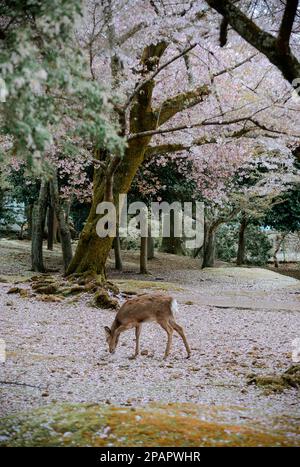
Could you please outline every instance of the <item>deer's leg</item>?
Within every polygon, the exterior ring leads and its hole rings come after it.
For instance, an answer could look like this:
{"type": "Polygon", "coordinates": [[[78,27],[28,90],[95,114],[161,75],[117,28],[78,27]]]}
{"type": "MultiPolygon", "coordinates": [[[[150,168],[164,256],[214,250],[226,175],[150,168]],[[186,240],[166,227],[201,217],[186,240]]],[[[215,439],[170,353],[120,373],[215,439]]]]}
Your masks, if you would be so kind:
{"type": "Polygon", "coordinates": [[[137,325],[135,329],[136,340],[136,344],[135,355],[133,356],[137,357],[139,355],[140,351],[140,342],[139,342],[141,330],[141,325],[137,325]]]}
{"type": "Polygon", "coordinates": [[[191,351],[185,335],[182,327],[175,322],[176,321],[171,321],[170,323],[172,327],[181,337],[183,341],[188,355],[187,358],[189,358],[191,353],[191,351]]]}
{"type": "Polygon", "coordinates": [[[167,323],[163,322],[159,322],[159,323],[163,329],[167,332],[168,337],[167,344],[165,352],[164,358],[165,360],[168,356],[169,355],[172,343],[172,339],[173,331],[172,327],[167,323]]]}

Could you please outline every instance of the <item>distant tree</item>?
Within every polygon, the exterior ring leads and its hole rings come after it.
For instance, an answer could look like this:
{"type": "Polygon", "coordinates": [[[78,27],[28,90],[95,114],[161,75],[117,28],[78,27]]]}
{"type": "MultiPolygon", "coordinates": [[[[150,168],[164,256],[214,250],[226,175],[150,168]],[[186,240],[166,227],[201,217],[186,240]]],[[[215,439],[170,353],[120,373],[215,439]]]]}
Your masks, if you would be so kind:
{"type": "Polygon", "coordinates": [[[276,230],[283,232],[300,232],[300,187],[299,185],[285,192],[281,197],[282,202],[273,206],[271,210],[267,214],[264,221],[266,225],[268,225],[272,227],[276,230]]]}

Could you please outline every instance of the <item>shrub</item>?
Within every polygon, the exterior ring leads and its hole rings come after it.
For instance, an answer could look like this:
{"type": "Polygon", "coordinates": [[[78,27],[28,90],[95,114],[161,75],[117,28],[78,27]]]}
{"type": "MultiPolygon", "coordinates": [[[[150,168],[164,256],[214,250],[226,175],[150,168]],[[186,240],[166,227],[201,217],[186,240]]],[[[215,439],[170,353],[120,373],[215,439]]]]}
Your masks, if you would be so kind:
{"type": "MultiPolygon", "coordinates": [[[[267,235],[261,230],[259,226],[250,223],[247,228],[245,233],[246,237],[245,260],[247,264],[256,265],[263,265],[267,263],[270,256],[270,251],[272,244],[267,235]]],[[[217,257],[221,260],[229,262],[235,260],[237,255],[239,224],[235,223],[229,223],[221,226],[218,231],[216,237],[216,245],[217,257]]]]}

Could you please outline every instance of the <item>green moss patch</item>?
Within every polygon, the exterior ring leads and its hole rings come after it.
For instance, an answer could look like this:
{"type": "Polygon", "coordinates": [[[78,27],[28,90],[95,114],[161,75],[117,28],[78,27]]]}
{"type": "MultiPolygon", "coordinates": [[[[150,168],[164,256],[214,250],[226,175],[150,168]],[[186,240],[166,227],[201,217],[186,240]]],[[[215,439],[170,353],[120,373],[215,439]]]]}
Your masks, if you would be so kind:
{"type": "Polygon", "coordinates": [[[162,406],[148,406],[144,408],[113,407],[109,405],[104,406],[95,404],[62,404],[48,406],[23,414],[19,414],[8,417],[0,421],[0,446],[138,446],[150,447],[155,446],[293,446],[299,443],[295,437],[289,437],[283,432],[268,432],[243,426],[218,423],[203,420],[199,413],[199,409],[190,409],[187,405],[173,404],[162,406]]]}
{"type": "Polygon", "coordinates": [[[281,392],[286,389],[292,388],[296,388],[300,389],[300,364],[289,367],[290,368],[280,375],[270,375],[264,376],[250,375],[249,377],[248,384],[254,384],[268,391],[277,392],[281,392]]]}
{"type": "MultiPolygon", "coordinates": [[[[116,309],[119,307],[119,303],[116,297],[119,293],[119,290],[117,286],[109,281],[102,281],[102,279],[95,275],[95,276],[74,275],[69,278],[64,278],[49,276],[33,276],[31,279],[31,288],[34,296],[39,300],[50,302],[60,302],[67,298],[77,297],[84,293],[89,294],[93,294],[93,300],[90,301],[91,305],[100,308],[116,309]]],[[[13,290],[7,293],[14,293],[19,292],[19,288],[14,287],[13,290]]]]}

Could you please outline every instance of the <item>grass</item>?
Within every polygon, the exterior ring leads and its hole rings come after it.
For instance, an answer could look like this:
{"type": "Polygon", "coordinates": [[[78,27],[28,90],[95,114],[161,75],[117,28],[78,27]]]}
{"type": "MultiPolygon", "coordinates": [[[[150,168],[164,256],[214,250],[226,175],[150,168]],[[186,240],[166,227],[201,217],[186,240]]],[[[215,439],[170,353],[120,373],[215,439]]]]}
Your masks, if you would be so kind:
{"type": "Polygon", "coordinates": [[[121,292],[132,292],[136,293],[142,290],[146,290],[151,289],[158,291],[180,291],[185,290],[179,286],[174,283],[161,281],[153,281],[133,280],[135,279],[129,280],[121,280],[119,279],[115,281],[119,288],[121,292]]]}

